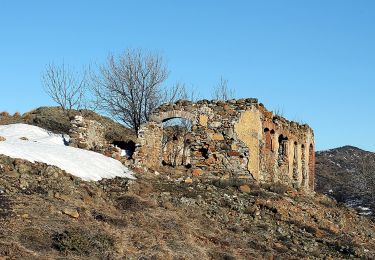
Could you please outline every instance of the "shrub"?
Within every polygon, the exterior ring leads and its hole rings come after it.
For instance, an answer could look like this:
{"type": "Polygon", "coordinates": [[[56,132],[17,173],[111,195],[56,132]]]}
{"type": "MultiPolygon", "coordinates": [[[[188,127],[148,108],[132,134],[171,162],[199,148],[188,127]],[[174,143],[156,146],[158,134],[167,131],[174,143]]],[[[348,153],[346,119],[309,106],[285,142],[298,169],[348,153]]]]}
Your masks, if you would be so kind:
{"type": "Polygon", "coordinates": [[[66,253],[72,253],[76,255],[82,255],[86,256],[97,253],[102,254],[111,251],[114,245],[114,240],[106,234],[98,233],[100,234],[92,234],[87,231],[82,229],[76,228],[77,229],[72,229],[61,232],[57,232],[53,233],[52,238],[52,247],[61,252],[66,253]]]}
{"type": "Polygon", "coordinates": [[[151,202],[147,201],[144,200],[136,196],[126,195],[125,196],[119,197],[117,200],[117,208],[122,210],[129,211],[139,211],[153,206],[151,202]]]}
{"type": "Polygon", "coordinates": [[[47,251],[49,250],[51,245],[50,242],[50,236],[46,231],[31,227],[29,228],[23,229],[19,237],[19,240],[26,248],[37,251],[47,251]]]}

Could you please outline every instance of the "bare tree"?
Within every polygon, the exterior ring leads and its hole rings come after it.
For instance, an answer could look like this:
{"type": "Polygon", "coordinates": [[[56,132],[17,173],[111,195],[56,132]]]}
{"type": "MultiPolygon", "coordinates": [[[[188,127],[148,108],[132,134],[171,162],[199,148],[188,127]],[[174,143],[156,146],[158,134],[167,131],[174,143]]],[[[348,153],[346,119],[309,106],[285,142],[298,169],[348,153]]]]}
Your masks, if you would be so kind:
{"type": "Polygon", "coordinates": [[[212,98],[215,99],[219,100],[223,100],[225,101],[234,98],[234,90],[229,88],[228,85],[228,80],[224,79],[221,76],[219,83],[215,86],[212,98]]]}
{"type": "Polygon", "coordinates": [[[93,76],[93,92],[96,98],[99,109],[108,114],[117,120],[132,128],[137,134],[141,124],[149,120],[149,116],[156,107],[165,102],[171,102],[179,98],[181,86],[177,85],[173,88],[167,89],[162,86],[168,76],[168,72],[165,63],[160,55],[139,50],[128,49],[116,59],[113,55],[109,55],[106,64],[99,67],[99,73],[93,76]]]}
{"type": "Polygon", "coordinates": [[[66,67],[64,63],[60,65],[55,65],[53,62],[47,65],[45,70],[42,76],[42,81],[45,92],[69,115],[69,112],[73,109],[80,109],[84,102],[85,93],[86,87],[86,73],[79,73],[72,70],[66,67]]]}

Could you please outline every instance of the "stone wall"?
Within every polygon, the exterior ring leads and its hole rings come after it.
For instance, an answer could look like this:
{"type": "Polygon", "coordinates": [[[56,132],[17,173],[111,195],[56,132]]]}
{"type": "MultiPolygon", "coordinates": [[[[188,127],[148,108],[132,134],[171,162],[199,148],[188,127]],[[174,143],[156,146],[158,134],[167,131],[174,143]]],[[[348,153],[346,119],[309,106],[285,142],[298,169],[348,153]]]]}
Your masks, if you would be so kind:
{"type": "Polygon", "coordinates": [[[161,166],[164,156],[162,140],[163,140],[163,122],[175,118],[183,118],[191,121],[192,129],[189,138],[189,160],[194,172],[198,172],[216,176],[231,176],[245,178],[253,178],[261,182],[273,182],[278,181],[310,190],[314,190],[314,135],[312,129],[307,125],[301,125],[278,116],[269,111],[254,98],[224,101],[212,100],[213,101],[203,100],[196,102],[185,101],[181,100],[173,104],[164,104],[155,110],[150,121],[142,126],[139,132],[139,142],[134,156],[136,163],[142,164],[150,168],[157,168],[161,166]]]}
{"type": "Polygon", "coordinates": [[[105,130],[103,126],[98,122],[94,120],[90,120],[86,119],[81,116],[75,116],[73,120],[71,120],[71,128],[69,131],[70,140],[69,144],[70,146],[93,151],[98,152],[110,157],[120,160],[121,158],[121,150],[113,145],[108,143],[105,138],[105,130]]]}

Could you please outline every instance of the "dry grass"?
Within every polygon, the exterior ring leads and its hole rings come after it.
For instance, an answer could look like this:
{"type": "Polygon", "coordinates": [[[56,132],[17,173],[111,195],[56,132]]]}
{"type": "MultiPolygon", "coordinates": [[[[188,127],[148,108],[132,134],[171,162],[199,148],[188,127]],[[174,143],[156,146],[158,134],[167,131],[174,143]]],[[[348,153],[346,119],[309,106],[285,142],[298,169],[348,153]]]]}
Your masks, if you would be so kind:
{"type": "MultiPolygon", "coordinates": [[[[305,258],[318,259],[330,256],[334,259],[350,257],[369,258],[375,256],[375,242],[368,238],[375,235],[375,229],[371,221],[358,217],[351,211],[331,205],[323,205],[324,196],[306,196],[285,194],[284,188],[279,185],[264,187],[249,183],[252,193],[240,193],[237,188],[243,181],[215,182],[195,178],[193,184],[178,183],[165,177],[146,173],[133,182],[123,179],[104,180],[98,183],[87,183],[61,173],[57,175],[48,173],[47,166],[39,165],[35,172],[22,174],[29,184],[27,189],[19,189],[19,179],[0,172],[0,187],[7,187],[8,193],[0,196],[1,208],[7,208],[7,214],[0,218],[0,255],[26,259],[263,259],[279,257],[283,259],[301,259],[305,258]],[[62,214],[62,210],[67,207],[77,209],[80,215],[77,219],[62,214]],[[367,254],[361,245],[366,245],[367,254]],[[348,234],[346,238],[342,237],[343,233],[348,234]]],[[[9,160],[0,158],[0,164],[7,166],[7,171],[21,169],[21,161],[9,160]]]]}

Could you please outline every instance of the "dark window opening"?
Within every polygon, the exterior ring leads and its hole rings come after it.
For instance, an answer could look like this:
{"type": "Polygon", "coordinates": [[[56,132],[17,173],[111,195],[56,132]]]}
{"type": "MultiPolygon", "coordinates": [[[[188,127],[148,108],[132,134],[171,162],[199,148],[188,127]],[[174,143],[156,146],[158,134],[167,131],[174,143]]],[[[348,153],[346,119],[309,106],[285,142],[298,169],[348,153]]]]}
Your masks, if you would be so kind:
{"type": "Polygon", "coordinates": [[[270,130],[267,128],[265,128],[264,131],[265,142],[265,146],[267,151],[271,151],[272,149],[272,140],[270,130]]]}
{"type": "Polygon", "coordinates": [[[306,162],[305,158],[306,154],[305,150],[305,146],[303,143],[301,146],[301,155],[302,171],[302,186],[305,187],[307,183],[306,184],[307,177],[306,166],[306,162]]]}
{"type": "Polygon", "coordinates": [[[287,153],[288,145],[287,147],[288,139],[285,135],[285,137],[281,134],[278,139],[279,146],[278,153],[278,159],[279,165],[280,165],[287,162],[287,153]]]}
{"type": "Polygon", "coordinates": [[[126,155],[130,158],[132,158],[132,156],[135,150],[135,146],[136,146],[135,142],[131,141],[113,141],[113,143],[112,144],[125,151],[126,155]]]}
{"type": "Polygon", "coordinates": [[[208,152],[208,148],[200,148],[199,151],[205,159],[208,159],[209,157],[208,152]]]}
{"type": "Polygon", "coordinates": [[[296,141],[294,143],[294,149],[293,153],[294,151],[293,162],[293,180],[296,181],[298,180],[298,145],[296,141]]]}

